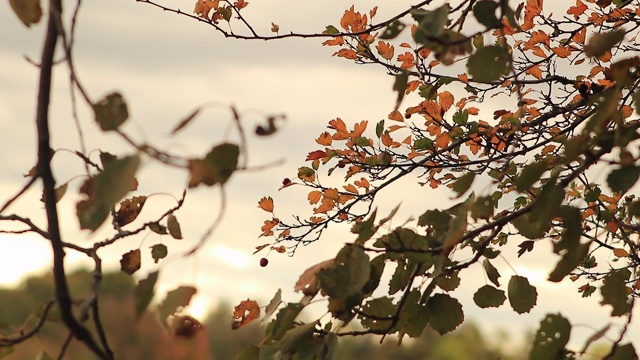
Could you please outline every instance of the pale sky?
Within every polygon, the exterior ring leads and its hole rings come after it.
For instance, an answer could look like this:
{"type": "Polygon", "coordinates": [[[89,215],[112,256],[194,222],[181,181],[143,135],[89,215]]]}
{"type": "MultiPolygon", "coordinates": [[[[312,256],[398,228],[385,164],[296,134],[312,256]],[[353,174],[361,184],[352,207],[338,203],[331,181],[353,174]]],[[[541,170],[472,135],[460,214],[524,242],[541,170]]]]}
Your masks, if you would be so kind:
{"type": "MultiPolygon", "coordinates": [[[[197,257],[174,261],[161,268],[160,292],[185,283],[200,288],[192,310],[195,314],[224,299],[234,303],[250,297],[265,305],[279,287],[283,289],[285,300],[296,301],[300,295],[291,293],[295,282],[305,268],[332,257],[343,244],[355,239],[346,226],[333,226],[319,243],[300,248],[293,258],[273,253],[266,268],[259,267],[259,255],[251,256],[255,247],[268,241],[258,238],[260,226],[269,215],[256,207],[261,196],[274,196],[278,217],[310,211],[303,188],[277,192],[284,177],[294,178],[307,153],[318,148],[314,141],[332,118],[340,117],[349,124],[366,119],[374,124],[391,112],[395,99],[391,89],[393,80],[380,67],[356,65],[350,61],[331,56],[335,49],[321,46],[321,40],[246,41],[226,39],[204,24],[130,0],[115,0],[107,2],[83,1],[74,52],[78,74],[94,99],[118,89],[128,101],[130,118],[124,129],[130,134],[184,155],[201,156],[214,144],[222,140],[231,119],[226,109],[209,109],[178,137],[169,138],[170,129],[197,106],[210,101],[236,105],[248,130],[264,119],[258,114],[286,114],[288,120],[277,135],[267,138],[249,138],[249,159],[254,167],[283,159],[285,164],[257,172],[235,174],[227,188],[228,203],[223,224],[197,257]]],[[[23,58],[39,59],[44,29],[43,23],[26,30],[13,14],[7,2],[0,2],[0,151],[3,155],[0,185],[3,202],[25,183],[23,176],[35,163],[35,133],[34,118],[37,69],[23,58]]],[[[518,315],[506,304],[499,309],[481,310],[473,303],[472,294],[487,281],[480,265],[472,267],[462,275],[462,286],[452,293],[462,302],[466,317],[488,330],[502,328],[516,334],[535,329],[546,313],[562,312],[575,326],[571,337],[578,348],[582,340],[608,323],[610,308],[598,305],[601,298],[598,291],[589,299],[582,299],[576,289],[578,285],[567,281],[554,285],[544,280],[558,259],[541,247],[517,260],[515,247],[503,251],[509,263],[539,289],[538,305],[528,314],[518,315]]],[[[318,2],[271,0],[250,2],[244,13],[260,33],[268,34],[272,21],[280,25],[281,32],[321,32],[327,24],[336,24],[350,3],[334,0],[318,2]]],[[[218,189],[199,189],[189,194],[184,207],[177,212],[184,238],[181,242],[154,234],[128,238],[101,252],[106,268],[118,269],[120,255],[141,245],[142,252],[160,241],[169,247],[170,254],[190,248],[217,215],[220,206],[218,189]]],[[[51,257],[48,243],[33,236],[1,236],[0,241],[0,286],[16,285],[27,273],[49,270],[51,257]]],[[[59,184],[71,180],[69,191],[59,204],[64,240],[87,244],[110,236],[104,227],[93,235],[80,231],[75,216],[75,205],[83,171],[82,163],[68,152],[60,151],[54,159],[55,174],[59,184]]],[[[397,225],[429,208],[445,208],[451,203],[449,191],[418,187],[411,178],[383,195],[377,203],[383,214],[403,202],[395,221],[397,225]]],[[[62,64],[56,68],[51,122],[54,147],[75,150],[80,147],[70,111],[68,73],[62,64]]],[[[139,175],[140,194],[163,192],[179,197],[187,181],[186,174],[147,162],[139,175]]],[[[89,150],[99,149],[122,154],[133,151],[115,136],[101,134],[85,104],[80,102],[80,115],[89,150]]],[[[10,213],[26,214],[37,223],[44,224],[39,190],[33,190],[9,209],[10,213]]],[[[154,196],[148,200],[140,217],[149,220],[173,204],[170,196],[154,196]]],[[[412,2],[394,1],[379,5],[378,20],[412,2]]],[[[495,260],[504,288],[513,272],[506,261],[495,260]]],[[[70,251],[67,258],[70,268],[90,264],[87,259],[70,251]]],[[[147,253],[137,277],[157,268],[147,253]]],[[[164,1],[190,13],[195,1],[164,1]]],[[[380,2],[357,0],[355,8],[363,12],[380,2]]],[[[627,339],[640,338],[640,325],[632,323],[627,339]]],[[[238,140],[233,131],[230,140],[238,140]]],[[[69,12],[72,2],[65,2],[69,12]]],[[[616,338],[617,330],[608,334],[616,338]]]]}

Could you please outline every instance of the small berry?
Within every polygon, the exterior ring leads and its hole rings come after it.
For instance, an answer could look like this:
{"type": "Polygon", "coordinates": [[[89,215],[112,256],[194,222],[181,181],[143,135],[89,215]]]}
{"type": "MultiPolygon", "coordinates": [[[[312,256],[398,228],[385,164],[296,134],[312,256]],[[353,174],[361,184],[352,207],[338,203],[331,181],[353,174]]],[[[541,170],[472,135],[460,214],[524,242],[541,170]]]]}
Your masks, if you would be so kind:
{"type": "Polygon", "coordinates": [[[260,261],[260,266],[262,267],[266,267],[268,264],[268,259],[266,258],[261,258],[260,261]]]}
{"type": "Polygon", "coordinates": [[[345,167],[345,163],[341,162],[337,164],[338,168],[343,168],[345,167]]]}

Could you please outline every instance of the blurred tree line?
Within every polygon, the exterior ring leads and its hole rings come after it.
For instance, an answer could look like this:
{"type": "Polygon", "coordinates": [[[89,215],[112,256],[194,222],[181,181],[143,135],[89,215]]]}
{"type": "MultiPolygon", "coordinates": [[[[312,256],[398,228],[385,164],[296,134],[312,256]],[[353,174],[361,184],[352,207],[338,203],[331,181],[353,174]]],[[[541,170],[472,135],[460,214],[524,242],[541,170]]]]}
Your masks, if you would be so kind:
{"type": "MultiPolygon", "coordinates": [[[[232,308],[229,304],[222,304],[212,311],[207,319],[203,319],[204,329],[191,339],[172,335],[159,323],[155,313],[149,312],[136,323],[134,312],[133,294],[134,280],[123,272],[104,273],[100,307],[106,332],[114,349],[121,359],[168,359],[221,360],[234,359],[236,354],[251,344],[259,343],[263,332],[261,324],[255,323],[237,330],[230,329],[232,308]]],[[[453,333],[442,337],[434,331],[426,330],[420,338],[405,341],[400,348],[391,337],[380,343],[369,337],[341,339],[335,360],[360,359],[375,360],[379,359],[414,360],[502,359],[506,360],[523,358],[527,352],[523,349],[511,349],[512,353],[506,353],[488,341],[486,336],[473,323],[466,323],[453,333]]],[[[0,336],[11,334],[16,330],[28,331],[39,321],[38,314],[48,300],[53,298],[54,289],[51,274],[28,277],[18,288],[0,289],[0,336]]],[[[57,321],[55,310],[49,316],[39,334],[6,358],[10,360],[33,360],[43,351],[55,358],[60,351],[60,346],[69,335],[62,322],[57,321]]],[[[91,273],[85,269],[69,275],[69,284],[74,298],[81,298],[90,292],[86,285],[90,283],[91,273]]],[[[85,347],[71,340],[64,359],[88,360],[96,357],[85,347]]],[[[508,337],[504,334],[503,343],[509,343],[508,337]]]]}

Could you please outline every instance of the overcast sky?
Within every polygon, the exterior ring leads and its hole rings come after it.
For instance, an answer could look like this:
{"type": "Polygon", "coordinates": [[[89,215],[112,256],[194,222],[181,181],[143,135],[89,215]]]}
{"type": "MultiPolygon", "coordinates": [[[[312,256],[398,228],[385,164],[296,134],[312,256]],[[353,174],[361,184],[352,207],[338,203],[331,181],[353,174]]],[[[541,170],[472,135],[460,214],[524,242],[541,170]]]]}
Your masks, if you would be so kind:
{"type": "MultiPolygon", "coordinates": [[[[95,100],[116,89],[126,97],[131,117],[124,129],[135,138],[147,140],[183,155],[200,156],[225,136],[222,130],[230,124],[229,112],[222,107],[209,110],[178,137],[167,136],[173,126],[198,105],[211,101],[236,105],[249,129],[264,119],[260,114],[286,114],[288,120],[277,135],[267,138],[249,138],[249,159],[253,166],[284,160],[284,164],[258,172],[235,174],[227,188],[229,202],[223,224],[196,258],[173,260],[161,270],[161,290],[166,290],[181,284],[196,285],[200,292],[191,311],[201,314],[208,304],[254,298],[264,305],[280,287],[289,301],[300,298],[290,292],[299,274],[308,267],[333,256],[344,243],[354,240],[347,227],[332,227],[321,242],[300,249],[293,258],[271,253],[269,267],[261,268],[258,263],[260,256],[252,256],[253,249],[266,241],[257,238],[260,226],[267,214],[255,206],[264,195],[274,195],[278,217],[309,210],[305,192],[292,189],[277,193],[283,177],[294,178],[308,151],[317,150],[314,140],[332,118],[340,117],[350,124],[363,120],[377,122],[393,109],[392,79],[380,68],[359,65],[331,55],[335,49],[322,47],[320,40],[247,41],[226,39],[206,25],[132,0],[115,0],[107,2],[84,1],[79,18],[75,55],[77,73],[95,100]]],[[[23,58],[39,59],[44,29],[43,23],[26,30],[13,14],[7,2],[0,2],[0,151],[3,155],[0,173],[0,193],[5,198],[15,193],[25,182],[23,176],[35,163],[34,115],[38,69],[23,58]]],[[[610,308],[599,306],[600,294],[582,300],[573,283],[549,284],[543,280],[558,260],[538,245],[535,252],[515,261],[515,248],[504,253],[519,275],[527,276],[539,291],[538,305],[530,313],[518,316],[506,305],[499,309],[481,310],[473,304],[472,294],[487,281],[480,266],[473,267],[463,275],[462,286],[453,293],[463,304],[467,319],[475,320],[487,329],[506,328],[516,333],[535,328],[545,313],[561,311],[575,326],[573,339],[584,338],[608,323],[610,308]]],[[[260,33],[268,34],[272,21],[280,25],[281,32],[319,32],[328,24],[337,24],[348,3],[336,0],[317,2],[280,0],[252,1],[244,11],[260,33]]],[[[142,250],[162,241],[172,254],[189,247],[218,214],[220,203],[217,189],[199,189],[189,194],[185,206],[176,213],[186,238],[182,242],[155,235],[128,238],[102,252],[107,268],[118,269],[120,255],[143,244],[142,250]]],[[[26,235],[22,236],[0,236],[0,285],[15,285],[26,274],[50,269],[50,248],[45,241],[26,235]]],[[[74,156],[61,150],[54,159],[55,174],[59,184],[71,180],[69,192],[59,204],[65,240],[86,244],[110,236],[103,229],[94,235],[79,231],[75,213],[78,187],[82,184],[82,163],[74,156]]],[[[429,208],[447,208],[450,192],[419,187],[411,179],[382,196],[378,204],[384,213],[402,201],[396,224],[429,208]]],[[[68,76],[64,66],[57,66],[51,116],[53,147],[76,150],[80,148],[71,113],[68,76]]],[[[164,192],[179,196],[187,181],[186,174],[146,162],[139,176],[141,194],[164,192]]],[[[133,152],[118,137],[100,134],[85,104],[79,104],[80,115],[89,150],[100,149],[119,154],[133,152]]],[[[13,213],[26,214],[42,225],[42,209],[37,188],[9,209],[13,213]]],[[[149,199],[141,216],[149,220],[173,204],[171,197],[158,195],[149,199]]],[[[411,1],[384,2],[377,13],[380,21],[411,1]]],[[[71,252],[67,263],[72,267],[91,264],[83,257],[71,252]]],[[[165,3],[191,13],[194,1],[166,1],[165,3]]],[[[495,261],[506,283],[513,272],[505,261],[495,261]]],[[[146,255],[140,277],[157,268],[146,255]]],[[[355,8],[366,12],[377,2],[358,1],[355,8]]],[[[640,327],[636,323],[630,327],[630,338],[640,338],[640,327]]],[[[73,3],[66,1],[67,13],[73,3]]]]}

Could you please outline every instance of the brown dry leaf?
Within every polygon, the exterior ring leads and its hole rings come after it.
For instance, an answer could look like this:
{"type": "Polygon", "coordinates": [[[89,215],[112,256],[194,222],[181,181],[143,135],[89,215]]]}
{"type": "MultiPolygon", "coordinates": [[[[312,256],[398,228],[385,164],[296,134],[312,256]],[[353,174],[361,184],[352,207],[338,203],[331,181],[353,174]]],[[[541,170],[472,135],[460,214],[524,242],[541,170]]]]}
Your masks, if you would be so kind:
{"type": "Polygon", "coordinates": [[[115,213],[115,220],[116,224],[121,227],[130,223],[134,221],[140,213],[146,201],[147,197],[145,196],[138,196],[126,199],[121,202],[119,210],[115,213]]]}
{"type": "Polygon", "coordinates": [[[135,249],[126,253],[122,255],[120,262],[121,266],[121,270],[125,272],[130,275],[134,273],[140,269],[141,263],[141,252],[139,249],[135,249]]]}
{"type": "Polygon", "coordinates": [[[256,319],[260,317],[260,308],[256,301],[248,299],[243,301],[238,305],[234,307],[232,329],[234,330],[246,325],[256,319]]]}
{"type": "Polygon", "coordinates": [[[178,240],[182,239],[181,229],[178,221],[175,215],[171,214],[167,217],[167,227],[170,234],[173,238],[178,240]]]}
{"type": "Polygon", "coordinates": [[[302,293],[307,296],[315,295],[319,291],[316,275],[319,271],[323,269],[328,268],[333,264],[334,259],[329,259],[313,266],[304,271],[295,285],[294,291],[302,293]]]}

